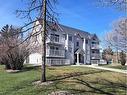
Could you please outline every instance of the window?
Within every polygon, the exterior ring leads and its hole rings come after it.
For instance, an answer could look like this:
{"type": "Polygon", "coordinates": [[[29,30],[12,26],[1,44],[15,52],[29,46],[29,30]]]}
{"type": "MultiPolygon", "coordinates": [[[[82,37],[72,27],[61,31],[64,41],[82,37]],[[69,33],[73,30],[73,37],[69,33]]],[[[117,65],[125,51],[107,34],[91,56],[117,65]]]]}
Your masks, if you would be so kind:
{"type": "Polygon", "coordinates": [[[60,55],[59,47],[55,46],[50,46],[49,55],[51,54],[52,55],[60,55]]]}
{"type": "Polygon", "coordinates": [[[92,53],[95,53],[95,51],[92,51],[92,53]]]}
{"type": "Polygon", "coordinates": [[[79,46],[79,42],[78,43],[77,41],[76,46],[79,46]]]}
{"type": "Polygon", "coordinates": [[[67,35],[65,34],[63,34],[64,39],[66,40],[67,39],[67,35]]]}
{"type": "Polygon", "coordinates": [[[93,53],[99,53],[99,50],[95,50],[93,51],[91,52],[93,53]]]}
{"type": "Polygon", "coordinates": [[[50,46],[50,49],[53,50],[59,50],[59,48],[55,46],[50,46]]]}
{"type": "Polygon", "coordinates": [[[96,40],[94,37],[93,40],[96,40]]]}
{"type": "Polygon", "coordinates": [[[50,49],[55,49],[55,47],[54,46],[50,46],[50,49]]]}
{"type": "Polygon", "coordinates": [[[51,41],[59,42],[59,35],[55,34],[51,34],[51,41]]]}
{"type": "Polygon", "coordinates": [[[69,41],[72,41],[72,36],[69,36],[69,41]]]}
{"type": "Polygon", "coordinates": [[[55,22],[51,27],[51,30],[56,31],[57,31],[57,27],[55,22]]]}
{"type": "Polygon", "coordinates": [[[86,38],[86,44],[88,44],[88,40],[86,38]]]}
{"type": "Polygon", "coordinates": [[[96,42],[92,42],[92,44],[96,44],[96,42]]]}
{"type": "Polygon", "coordinates": [[[54,31],[57,31],[55,27],[50,28],[54,31]]]}
{"type": "Polygon", "coordinates": [[[59,50],[59,48],[57,47],[54,48],[57,50],[59,50]]]}

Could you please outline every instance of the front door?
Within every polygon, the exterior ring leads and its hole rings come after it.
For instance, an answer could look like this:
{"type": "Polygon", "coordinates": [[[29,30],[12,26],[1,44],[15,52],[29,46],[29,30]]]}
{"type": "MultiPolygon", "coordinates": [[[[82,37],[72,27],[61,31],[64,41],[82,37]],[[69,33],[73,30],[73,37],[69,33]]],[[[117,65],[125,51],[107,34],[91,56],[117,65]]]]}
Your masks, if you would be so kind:
{"type": "Polygon", "coordinates": [[[81,54],[79,54],[79,63],[84,63],[84,56],[81,54]]]}
{"type": "Polygon", "coordinates": [[[77,61],[77,54],[74,54],[74,65],[76,65],[77,61]]]}

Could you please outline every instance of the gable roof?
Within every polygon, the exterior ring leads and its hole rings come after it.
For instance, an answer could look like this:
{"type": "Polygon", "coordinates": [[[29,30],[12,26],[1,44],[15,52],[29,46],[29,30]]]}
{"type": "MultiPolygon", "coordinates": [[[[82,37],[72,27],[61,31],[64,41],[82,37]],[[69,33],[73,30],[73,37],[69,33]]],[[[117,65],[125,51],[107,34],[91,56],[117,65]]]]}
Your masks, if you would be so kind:
{"type": "Polygon", "coordinates": [[[75,54],[83,53],[84,55],[85,51],[83,49],[79,48],[75,51],[75,54]]]}
{"type": "Polygon", "coordinates": [[[63,25],[60,24],[61,29],[62,27],[63,32],[73,35],[78,35],[83,38],[85,37],[83,36],[87,37],[90,37],[91,35],[91,34],[85,31],[84,31],[70,27],[63,25]]]}
{"type": "Polygon", "coordinates": [[[96,34],[91,34],[91,38],[95,38],[96,40],[100,41],[96,34]]]}
{"type": "MultiPolygon", "coordinates": [[[[78,29],[74,28],[64,25],[57,23],[53,23],[49,21],[47,21],[49,25],[54,26],[51,24],[55,24],[58,29],[59,30],[68,34],[74,35],[78,35],[82,38],[84,38],[84,37],[88,39],[90,39],[96,34],[91,34],[88,32],[78,29]]],[[[40,19],[37,20],[41,23],[42,20],[40,19]]],[[[98,40],[99,40],[97,36],[96,36],[98,40]]]]}

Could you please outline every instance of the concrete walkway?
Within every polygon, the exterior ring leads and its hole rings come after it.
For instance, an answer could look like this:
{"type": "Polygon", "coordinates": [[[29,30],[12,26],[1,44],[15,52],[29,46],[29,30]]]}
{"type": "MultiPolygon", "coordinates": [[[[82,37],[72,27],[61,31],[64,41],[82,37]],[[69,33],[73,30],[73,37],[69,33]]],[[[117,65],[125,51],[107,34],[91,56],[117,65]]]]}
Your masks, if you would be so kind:
{"type": "Polygon", "coordinates": [[[103,67],[96,65],[73,65],[71,66],[75,66],[88,67],[98,69],[111,71],[113,72],[124,73],[122,74],[127,74],[127,70],[114,69],[114,68],[103,67]]]}

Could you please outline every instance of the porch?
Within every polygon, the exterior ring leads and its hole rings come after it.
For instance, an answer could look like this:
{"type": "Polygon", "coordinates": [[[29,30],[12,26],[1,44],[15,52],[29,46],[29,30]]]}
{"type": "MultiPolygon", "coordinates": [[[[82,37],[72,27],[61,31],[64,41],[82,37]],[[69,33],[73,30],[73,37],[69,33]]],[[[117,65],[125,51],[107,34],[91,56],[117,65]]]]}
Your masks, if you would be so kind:
{"type": "Polygon", "coordinates": [[[83,64],[85,63],[84,58],[85,60],[85,51],[84,50],[79,48],[79,49],[76,50],[74,56],[74,65],[78,65],[83,64]]]}
{"type": "Polygon", "coordinates": [[[46,57],[65,57],[65,50],[61,50],[57,49],[59,50],[53,49],[47,49],[46,52],[46,57]]]}
{"type": "Polygon", "coordinates": [[[68,59],[64,59],[52,58],[47,58],[46,60],[46,64],[50,66],[59,66],[66,65],[70,65],[70,60],[68,59]]]}

